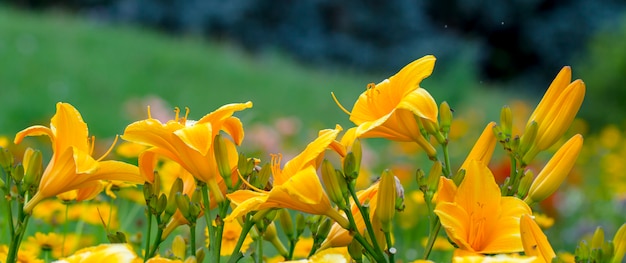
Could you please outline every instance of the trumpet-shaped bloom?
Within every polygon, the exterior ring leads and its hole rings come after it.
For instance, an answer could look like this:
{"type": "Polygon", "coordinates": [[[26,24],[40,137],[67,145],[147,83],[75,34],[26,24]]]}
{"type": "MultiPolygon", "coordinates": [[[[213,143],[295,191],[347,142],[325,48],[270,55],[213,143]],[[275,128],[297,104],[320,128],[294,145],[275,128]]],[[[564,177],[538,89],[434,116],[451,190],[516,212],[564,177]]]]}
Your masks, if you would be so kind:
{"type": "Polygon", "coordinates": [[[428,92],[419,86],[420,82],[431,74],[435,63],[435,57],[429,55],[414,61],[406,66],[393,76],[368,89],[359,96],[350,114],[350,120],[358,126],[356,137],[380,137],[398,141],[422,141],[423,137],[420,132],[415,116],[426,119],[437,123],[438,108],[436,102],[428,92]]]}
{"type": "MultiPolygon", "coordinates": [[[[196,122],[187,120],[187,116],[183,117],[178,116],[164,124],[150,116],[145,120],[138,121],[127,126],[122,137],[126,140],[151,146],[147,151],[164,156],[179,163],[197,179],[210,184],[214,183],[219,174],[212,146],[213,140],[220,131],[224,131],[232,137],[234,142],[239,145],[243,139],[244,133],[241,121],[237,118],[232,116],[234,112],[243,110],[252,107],[252,102],[225,105],[206,115],[196,122]]],[[[150,156],[149,160],[154,160],[155,156],[150,156]]],[[[150,172],[145,176],[149,176],[150,172]]]]}
{"type": "Polygon", "coordinates": [[[104,156],[99,159],[95,159],[91,156],[94,142],[89,140],[87,124],[83,120],[81,115],[72,105],[65,103],[57,103],[56,107],[57,111],[51,121],[50,127],[36,125],[25,129],[17,133],[14,141],[17,145],[27,136],[47,135],[51,140],[53,148],[52,158],[44,171],[36,194],[29,200],[24,209],[28,214],[43,199],[72,190],[87,187],[93,187],[98,180],[117,180],[135,183],[144,183],[145,178],[140,175],[137,166],[117,161],[101,161],[104,156]]]}
{"type": "Polygon", "coordinates": [[[583,81],[579,79],[571,82],[571,67],[564,67],[559,73],[549,87],[544,96],[530,117],[527,126],[533,121],[538,124],[537,136],[534,145],[535,151],[541,151],[547,149],[557,141],[569,127],[573,120],[581,105],[585,95],[585,85],[583,81]]]}
{"type": "Polygon", "coordinates": [[[556,257],[556,255],[549,242],[546,236],[539,227],[536,222],[532,219],[530,215],[522,215],[521,220],[520,227],[522,243],[524,248],[525,255],[530,256],[536,256],[539,262],[552,262],[552,259],[556,257]]]}
{"type": "Polygon", "coordinates": [[[436,207],[434,211],[439,217],[442,225],[445,229],[448,236],[460,249],[472,252],[487,254],[518,252],[523,250],[520,235],[520,217],[524,214],[532,214],[531,210],[526,203],[515,197],[502,197],[493,175],[486,165],[477,161],[471,161],[467,168],[465,177],[458,189],[452,180],[441,178],[436,199],[436,207]]]}
{"type": "Polygon", "coordinates": [[[316,171],[316,160],[333,141],[341,130],[341,127],[337,125],[336,129],[329,129],[321,131],[317,139],[310,143],[303,152],[285,164],[284,168],[280,170],[280,159],[274,158],[272,163],[273,187],[269,192],[260,191],[240,190],[226,196],[237,206],[226,220],[231,220],[249,212],[270,208],[287,208],[300,211],[311,214],[326,215],[343,225],[347,225],[347,219],[341,215],[332,207],[329,199],[323,188],[316,171]]]}
{"type": "Polygon", "coordinates": [[[549,161],[532,183],[528,195],[525,200],[528,203],[538,202],[543,200],[556,191],[573,167],[581,150],[583,142],[583,137],[579,134],[575,135],[562,146],[549,161]]]}

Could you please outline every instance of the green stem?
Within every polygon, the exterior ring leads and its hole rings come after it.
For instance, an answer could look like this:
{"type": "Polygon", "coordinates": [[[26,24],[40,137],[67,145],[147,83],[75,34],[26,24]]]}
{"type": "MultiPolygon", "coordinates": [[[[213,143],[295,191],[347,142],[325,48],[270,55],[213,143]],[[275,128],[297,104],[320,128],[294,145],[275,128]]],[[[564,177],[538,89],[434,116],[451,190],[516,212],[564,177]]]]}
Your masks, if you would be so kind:
{"type": "Polygon", "coordinates": [[[388,249],[388,252],[389,262],[395,262],[395,258],[396,250],[393,246],[393,243],[391,239],[391,235],[390,232],[384,232],[387,245],[388,249]]]}
{"type": "Polygon", "coordinates": [[[514,188],[516,191],[518,184],[519,186],[519,176],[518,174],[516,164],[517,166],[516,160],[513,154],[510,154],[510,182],[509,187],[510,188],[506,189],[507,196],[510,196],[514,194],[514,188]]]}
{"type": "Polygon", "coordinates": [[[441,223],[438,217],[435,217],[435,221],[431,229],[429,237],[428,242],[425,248],[424,259],[428,259],[429,256],[431,252],[436,239],[441,228],[441,223]]]}
{"type": "MultiPolygon", "coordinates": [[[[351,229],[346,229],[354,234],[354,239],[355,239],[362,245],[365,250],[367,254],[376,259],[376,261],[380,261],[382,258],[382,262],[384,262],[384,257],[381,252],[380,254],[380,249],[376,250],[367,242],[359,232],[360,231],[356,228],[356,224],[352,213],[349,208],[348,208],[344,211],[347,216],[350,224],[351,229]]],[[[375,239],[373,239],[375,244],[376,243],[377,243],[375,239]]]]}
{"type": "MultiPolygon", "coordinates": [[[[19,218],[17,227],[16,228],[16,232],[12,238],[9,249],[9,252],[7,256],[6,262],[17,262],[17,256],[21,242],[25,233],[28,223],[30,216],[31,215],[25,214],[24,216],[19,218]]],[[[20,211],[23,208],[19,208],[20,211]]]]}
{"type": "MultiPolygon", "coordinates": [[[[381,254],[382,255],[381,249],[376,240],[376,239],[372,225],[370,221],[369,214],[362,206],[360,203],[357,195],[353,185],[350,183],[347,184],[350,193],[355,202],[356,205],[360,212],[362,216],[369,236],[372,241],[373,247],[377,252],[377,254],[381,254]]],[[[350,214],[350,211],[346,211],[346,214],[350,214]]]]}
{"type": "Polygon", "coordinates": [[[150,257],[154,257],[162,241],[162,237],[164,226],[163,228],[161,220],[159,216],[155,216],[156,218],[158,230],[157,231],[157,235],[155,239],[155,241],[152,248],[150,252],[150,257]]]}
{"type": "Polygon", "coordinates": [[[147,223],[147,230],[145,242],[145,247],[144,262],[145,262],[149,259],[150,247],[151,226],[152,224],[152,215],[149,211],[148,212],[149,208],[146,208],[146,214],[148,222],[147,223]]]}
{"type": "Polygon", "coordinates": [[[230,200],[226,199],[221,203],[219,204],[218,217],[220,217],[216,219],[216,229],[217,227],[216,233],[215,240],[220,242],[215,242],[215,250],[214,261],[212,262],[216,262],[219,263],[221,255],[221,243],[224,228],[224,224],[223,220],[226,216],[226,214],[230,205],[230,200]]]}
{"type": "Polygon", "coordinates": [[[286,259],[287,261],[292,260],[295,249],[296,244],[298,240],[296,239],[293,239],[289,240],[289,250],[287,255],[288,255],[286,259]]]}
{"type": "Polygon", "coordinates": [[[189,223],[190,231],[190,245],[191,255],[193,255],[195,259],[196,257],[197,259],[196,250],[196,225],[195,223],[191,223],[190,225],[189,223]]]}
{"type": "MultiPolygon", "coordinates": [[[[15,229],[13,224],[14,224],[12,209],[10,199],[10,192],[9,192],[3,196],[2,199],[5,200],[6,207],[7,213],[6,212],[7,219],[6,223],[7,222],[9,226],[9,231],[10,241],[12,244],[15,234],[15,229]]],[[[7,184],[8,187],[12,187],[10,185],[10,181],[8,181],[7,184]]]]}
{"type": "Polygon", "coordinates": [[[447,141],[443,144],[442,145],[442,149],[444,160],[443,164],[444,164],[443,168],[443,172],[447,179],[448,178],[452,178],[450,161],[448,145],[447,141]]]}
{"type": "Polygon", "coordinates": [[[256,262],[263,262],[263,241],[261,237],[264,236],[262,235],[264,234],[259,232],[259,237],[257,240],[257,249],[256,258],[256,262]]]}
{"type": "Polygon", "coordinates": [[[207,184],[199,181],[198,184],[201,185],[203,201],[204,203],[204,215],[209,236],[209,245],[208,249],[209,253],[209,258],[215,258],[215,250],[214,248],[216,243],[213,226],[212,225],[210,211],[210,199],[207,184]]]}
{"type": "Polygon", "coordinates": [[[62,248],[62,254],[61,252],[62,257],[65,257],[65,246],[66,238],[68,231],[68,218],[69,204],[65,204],[66,207],[65,212],[65,219],[63,229],[63,233],[62,248]]]}
{"type": "Polygon", "coordinates": [[[254,223],[251,219],[250,215],[246,215],[246,220],[242,228],[242,231],[240,236],[239,237],[235,247],[232,252],[230,258],[228,262],[231,263],[236,263],[239,258],[239,253],[244,242],[249,232],[254,224],[254,223]]]}

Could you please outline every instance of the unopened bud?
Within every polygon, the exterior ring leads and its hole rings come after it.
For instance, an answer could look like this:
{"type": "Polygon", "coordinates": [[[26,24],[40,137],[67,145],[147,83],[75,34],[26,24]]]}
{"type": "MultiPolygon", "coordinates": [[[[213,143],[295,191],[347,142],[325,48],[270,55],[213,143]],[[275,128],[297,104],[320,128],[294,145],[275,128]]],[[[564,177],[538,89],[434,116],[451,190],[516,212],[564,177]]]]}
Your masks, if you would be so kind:
{"type": "Polygon", "coordinates": [[[419,118],[424,128],[430,135],[434,136],[438,143],[442,145],[446,143],[446,139],[440,131],[438,124],[439,123],[423,118],[419,118]]]}
{"type": "Polygon", "coordinates": [[[602,244],[604,243],[604,233],[603,229],[599,226],[598,226],[595,231],[592,238],[591,245],[591,249],[598,249],[602,248],[602,244]]]}
{"type": "MultiPolygon", "coordinates": [[[[204,249],[201,247],[197,249],[195,254],[196,254],[197,263],[198,262],[204,262],[205,254],[204,249]]],[[[186,261],[185,263],[187,263],[186,261]]]]}
{"type": "Polygon", "coordinates": [[[513,117],[511,109],[509,106],[504,106],[501,111],[500,118],[500,125],[502,129],[502,131],[505,137],[510,138],[512,134],[512,127],[513,117]]]}
{"type": "Polygon", "coordinates": [[[466,170],[464,169],[460,169],[452,178],[452,179],[455,184],[455,185],[459,186],[460,184],[463,180],[465,176],[466,170]]]}
{"type": "Polygon", "coordinates": [[[252,173],[253,170],[255,165],[254,159],[250,158],[246,158],[245,154],[240,154],[238,160],[238,169],[242,176],[246,177],[247,176],[252,173]]]}
{"type": "Polygon", "coordinates": [[[185,259],[186,257],[186,247],[187,247],[186,243],[184,239],[181,235],[177,235],[172,242],[172,253],[176,259],[181,260],[185,259]]]}
{"type": "Polygon", "coordinates": [[[281,227],[285,233],[289,240],[295,240],[295,235],[293,221],[291,216],[288,210],[286,209],[281,209],[277,212],[278,214],[278,221],[281,227]]]}
{"type": "Polygon", "coordinates": [[[416,172],[416,180],[419,188],[422,192],[426,193],[428,190],[428,181],[423,170],[421,169],[417,169],[416,172]]]}
{"type": "Polygon", "coordinates": [[[127,243],[127,240],[125,234],[121,232],[117,231],[118,232],[107,234],[107,237],[110,243],[127,243]]]}
{"type": "Polygon", "coordinates": [[[337,205],[340,209],[344,210],[347,208],[346,204],[344,200],[342,188],[347,188],[344,178],[339,178],[339,176],[336,172],[331,162],[325,159],[324,159],[322,163],[321,173],[326,192],[330,200],[337,205]],[[343,187],[342,187],[341,183],[343,183],[343,187]]]}
{"type": "Polygon", "coordinates": [[[527,203],[540,202],[549,196],[554,193],[570,172],[574,165],[581,150],[583,142],[583,137],[579,134],[575,135],[562,146],[548,162],[531,185],[528,195],[525,200],[527,203]]]}
{"type": "MultiPolygon", "coordinates": [[[[522,157],[526,155],[534,144],[537,135],[538,129],[538,125],[536,122],[532,121],[526,127],[524,133],[521,137],[519,146],[517,154],[522,157]]],[[[531,159],[535,157],[533,155],[531,159]]],[[[530,161],[532,160],[527,160],[530,161]]]]}
{"type": "Polygon", "coordinates": [[[271,167],[269,163],[263,166],[256,175],[252,177],[252,185],[260,189],[264,189],[267,184],[269,181],[271,174],[271,167]]]}
{"type": "Polygon", "coordinates": [[[183,189],[183,182],[181,178],[177,178],[172,185],[170,189],[169,197],[167,200],[167,205],[165,209],[165,213],[170,216],[171,216],[176,212],[177,208],[176,199],[175,197],[177,193],[181,193],[183,189]]]}
{"type": "Polygon", "coordinates": [[[24,184],[27,189],[34,188],[38,187],[42,174],[42,155],[39,150],[35,150],[28,148],[24,154],[24,163],[25,169],[24,184]]]}
{"type": "Polygon", "coordinates": [[[434,193],[437,190],[439,183],[440,178],[442,174],[442,163],[438,161],[435,161],[432,166],[427,180],[427,184],[428,190],[434,193]]]}
{"type": "Polygon", "coordinates": [[[612,262],[615,263],[622,262],[623,257],[626,253],[626,223],[625,223],[621,225],[621,226],[617,231],[613,239],[614,250],[612,262]]]}
{"type": "Polygon", "coordinates": [[[378,194],[377,195],[377,207],[375,215],[381,223],[381,227],[383,232],[388,233],[390,230],[390,224],[395,214],[396,196],[397,196],[396,187],[396,182],[395,177],[390,170],[385,170],[380,178],[378,194]]]}
{"type": "Polygon", "coordinates": [[[186,218],[188,218],[190,214],[189,209],[190,211],[190,205],[191,203],[189,198],[186,194],[184,195],[179,192],[175,194],[175,197],[176,203],[182,215],[186,218]]]}
{"type": "Polygon", "coordinates": [[[534,174],[531,170],[527,170],[522,176],[520,180],[519,185],[517,189],[517,194],[518,198],[523,199],[527,194],[529,190],[534,179],[534,174]]]}
{"type": "Polygon", "coordinates": [[[226,139],[223,138],[221,134],[217,134],[214,139],[213,150],[214,148],[215,158],[219,172],[223,179],[229,189],[232,188],[232,182],[231,177],[232,173],[230,164],[229,159],[228,148],[226,143],[226,139]]]}
{"type": "Polygon", "coordinates": [[[12,169],[11,175],[14,181],[17,182],[21,182],[24,176],[24,168],[23,164],[19,164],[15,166],[12,169]]]}
{"type": "Polygon", "coordinates": [[[360,242],[355,239],[352,239],[352,241],[348,246],[348,252],[352,258],[353,259],[357,262],[363,262],[363,245],[362,247],[360,242]]]}
{"type": "Polygon", "coordinates": [[[317,243],[321,243],[328,235],[332,226],[333,222],[330,218],[325,218],[319,225],[319,226],[316,232],[315,239],[319,242],[317,243]]]}
{"type": "Polygon", "coordinates": [[[346,177],[350,180],[355,180],[358,176],[359,172],[357,168],[357,163],[355,154],[352,152],[348,152],[350,153],[347,153],[343,160],[343,171],[346,177]]]}
{"type": "Polygon", "coordinates": [[[304,231],[306,227],[306,220],[303,214],[301,213],[297,213],[296,216],[296,237],[299,237],[304,231]]]}
{"type": "Polygon", "coordinates": [[[446,103],[445,101],[441,103],[439,110],[440,126],[441,130],[444,134],[448,134],[450,130],[451,125],[453,118],[453,114],[452,110],[447,102],[446,103]]]}
{"type": "Polygon", "coordinates": [[[6,171],[10,171],[10,170],[13,166],[14,162],[14,158],[12,154],[8,149],[0,147],[0,167],[6,171]]]}
{"type": "Polygon", "coordinates": [[[165,194],[161,194],[159,197],[155,207],[156,211],[156,215],[161,215],[166,208],[167,204],[167,198],[165,194]]]}

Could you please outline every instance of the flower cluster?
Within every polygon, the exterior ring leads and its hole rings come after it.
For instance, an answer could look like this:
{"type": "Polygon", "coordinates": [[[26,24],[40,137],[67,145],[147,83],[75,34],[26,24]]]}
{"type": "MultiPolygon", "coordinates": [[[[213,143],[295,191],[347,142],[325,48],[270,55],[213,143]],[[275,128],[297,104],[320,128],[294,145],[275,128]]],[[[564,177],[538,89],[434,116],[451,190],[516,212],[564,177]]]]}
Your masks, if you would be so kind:
{"type": "MultiPolygon", "coordinates": [[[[268,156],[248,156],[239,149],[244,142],[244,124],[235,114],[253,107],[252,102],[227,104],[195,121],[176,107],[174,118],[166,122],[152,118],[149,107],[147,119],[128,124],[121,137],[125,142],[117,148],[127,160],[105,160],[114,147],[98,158],[94,158],[95,138],[91,137],[79,111],[67,103],[58,103],[49,127],[38,125],[26,128],[15,135],[14,144],[21,144],[27,136],[47,135],[52,143],[52,156],[45,162],[42,151],[27,148],[20,163],[7,148],[0,151],[0,163],[3,172],[0,184],[10,240],[8,245],[0,245],[0,261],[5,262],[36,262],[53,258],[63,262],[211,262],[249,260],[261,261],[338,262],[395,262],[402,259],[418,262],[434,259],[458,262],[547,262],[572,260],[565,255],[557,255],[540,226],[544,224],[536,206],[556,191],[574,167],[583,145],[583,136],[577,133],[559,145],[581,106],[586,91],[583,80],[571,80],[571,69],[564,66],[522,128],[517,126],[512,108],[503,106],[498,122],[489,122],[460,165],[452,165],[449,145],[455,137],[453,112],[447,102],[438,103],[420,83],[433,72],[435,57],[425,56],[410,63],[394,75],[377,84],[369,84],[349,111],[333,97],[355,126],[347,129],[341,126],[320,130],[315,138],[297,154],[284,163],[282,153],[273,153],[268,156]],[[408,180],[391,167],[376,172],[364,159],[368,138],[380,138],[395,142],[412,144],[420,148],[407,156],[411,158],[424,154],[430,170],[416,169],[416,180],[408,180]],[[396,245],[399,227],[415,227],[414,221],[428,219],[422,254],[410,255],[399,250],[407,245],[396,245]],[[499,181],[490,162],[499,144],[507,161],[508,173],[499,181]],[[84,222],[103,225],[108,244],[81,235],[84,222]],[[127,227],[140,209],[146,212],[136,236],[127,227]],[[548,155],[558,148],[544,166],[536,165],[539,154],[548,155]],[[48,234],[38,230],[32,235],[32,224],[42,225],[47,223],[48,234]],[[264,244],[269,244],[276,257],[268,257],[264,244]],[[369,174],[379,174],[375,180],[369,181],[369,174]],[[443,249],[445,254],[433,255],[437,249],[443,249]],[[68,231],[67,226],[77,226],[77,231],[68,231]],[[404,191],[416,185],[419,191],[404,191]],[[52,231],[64,228],[62,235],[52,231]],[[119,199],[129,200],[123,206],[119,199]]],[[[581,243],[573,255],[576,261],[621,262],[626,252],[626,227],[624,223],[611,240],[605,240],[602,229],[595,231],[591,244],[581,243]]]]}

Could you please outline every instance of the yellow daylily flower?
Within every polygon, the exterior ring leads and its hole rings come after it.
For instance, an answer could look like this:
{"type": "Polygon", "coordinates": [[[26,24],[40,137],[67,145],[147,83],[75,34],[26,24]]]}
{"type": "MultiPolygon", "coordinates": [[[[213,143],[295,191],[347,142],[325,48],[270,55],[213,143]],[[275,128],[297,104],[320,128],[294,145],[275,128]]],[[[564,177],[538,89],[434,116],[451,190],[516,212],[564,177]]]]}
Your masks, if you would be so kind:
{"type": "Polygon", "coordinates": [[[393,76],[375,85],[371,85],[366,91],[359,96],[350,113],[350,120],[358,126],[356,136],[362,138],[380,137],[398,141],[415,141],[429,153],[435,151],[421,134],[416,117],[422,118],[437,123],[438,107],[432,96],[424,89],[420,88],[419,83],[431,74],[436,60],[434,56],[429,55],[414,61],[406,66],[393,76]]]}
{"type": "Polygon", "coordinates": [[[540,263],[539,259],[534,256],[524,256],[517,254],[500,254],[487,256],[483,255],[458,249],[454,251],[454,253],[452,262],[455,263],[540,263]]]}
{"type": "Polygon", "coordinates": [[[552,262],[552,259],[556,257],[556,255],[549,242],[546,236],[542,231],[535,221],[532,219],[530,215],[522,215],[520,225],[521,238],[524,249],[525,255],[530,256],[535,256],[538,258],[538,262],[548,263],[552,262]]]}
{"type": "Polygon", "coordinates": [[[532,183],[525,201],[530,204],[536,202],[540,202],[555,192],[570,172],[574,165],[582,148],[583,138],[581,134],[576,134],[562,146],[548,162],[532,183]]]}
{"type": "Polygon", "coordinates": [[[541,100],[528,120],[527,127],[534,121],[538,126],[537,134],[533,145],[529,151],[533,154],[546,149],[556,143],[569,127],[578,111],[583,101],[585,94],[585,85],[583,81],[579,79],[571,82],[571,68],[566,66],[560,71],[551,84],[541,100]]]}
{"type": "MultiPolygon", "coordinates": [[[[143,156],[145,162],[155,162],[157,155],[164,156],[180,164],[198,180],[207,183],[210,189],[215,194],[218,189],[217,182],[220,178],[213,148],[213,140],[219,132],[223,131],[230,135],[234,143],[238,145],[242,142],[244,135],[242,123],[238,118],[232,116],[234,112],[243,110],[252,107],[252,102],[227,104],[195,121],[188,120],[186,116],[180,118],[177,110],[175,119],[162,124],[159,120],[151,118],[150,111],[148,119],[135,122],[127,126],[122,137],[125,140],[152,146],[148,150],[140,155],[140,163],[143,156]]],[[[153,173],[151,171],[141,171],[148,176],[153,173]]]]}
{"type": "Polygon", "coordinates": [[[330,129],[322,130],[316,139],[307,146],[303,152],[286,163],[283,169],[280,169],[280,158],[275,156],[272,161],[273,188],[269,192],[261,191],[239,190],[227,195],[230,200],[237,206],[225,220],[232,220],[251,211],[256,211],[269,208],[287,208],[300,211],[311,214],[325,215],[345,226],[348,225],[347,219],[336,211],[332,206],[328,197],[324,190],[316,171],[318,157],[324,152],[335,139],[342,128],[338,124],[335,129],[330,129]]]}
{"type": "Polygon", "coordinates": [[[140,175],[137,166],[117,161],[102,161],[102,157],[96,160],[91,156],[93,149],[93,138],[90,142],[88,135],[88,128],[79,112],[71,105],[67,103],[57,103],[56,108],[57,112],[51,120],[50,127],[38,125],[32,126],[17,133],[13,143],[18,144],[27,136],[47,135],[51,140],[53,148],[52,158],[44,171],[36,194],[29,200],[24,209],[26,213],[30,213],[37,204],[44,199],[72,190],[92,186],[99,180],[117,180],[135,183],[143,183],[146,179],[140,175]]]}
{"type": "Polygon", "coordinates": [[[434,212],[439,216],[441,223],[450,239],[461,249],[466,251],[484,254],[492,254],[518,252],[523,250],[520,235],[520,217],[524,214],[532,214],[531,210],[527,204],[515,197],[502,197],[498,186],[491,172],[484,163],[473,160],[467,168],[465,177],[458,188],[452,180],[442,177],[439,184],[438,193],[436,197],[436,206],[434,212]]]}

